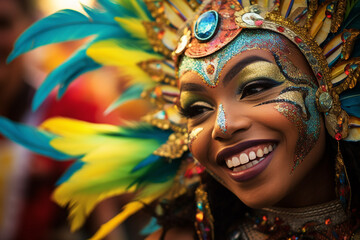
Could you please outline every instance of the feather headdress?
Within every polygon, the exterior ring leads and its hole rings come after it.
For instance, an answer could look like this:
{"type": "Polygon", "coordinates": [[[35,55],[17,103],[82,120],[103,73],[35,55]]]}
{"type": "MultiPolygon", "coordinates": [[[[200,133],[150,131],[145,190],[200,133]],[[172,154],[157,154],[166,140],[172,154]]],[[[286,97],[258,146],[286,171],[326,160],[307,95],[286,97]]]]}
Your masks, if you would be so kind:
{"type": "Polygon", "coordinates": [[[70,84],[81,74],[105,66],[117,66],[132,79],[128,89],[107,109],[110,111],[129,101],[143,97],[154,105],[154,109],[139,122],[123,127],[101,124],[94,124],[61,118],[50,119],[37,128],[14,123],[0,117],[0,130],[4,135],[36,152],[60,160],[76,159],[74,163],[60,180],[54,194],[55,201],[70,208],[71,229],[78,229],[97,203],[109,197],[128,192],[135,193],[134,201],[126,205],[122,212],[103,226],[93,238],[99,240],[125,219],[148,203],[168,193],[183,174],[181,164],[188,164],[188,135],[185,121],[178,113],[176,104],[179,91],[176,86],[176,60],[183,54],[195,58],[206,56],[225,46],[240,33],[242,28],[266,29],[282,34],[296,44],[311,64],[315,75],[319,79],[318,102],[320,111],[324,112],[329,132],[334,138],[359,141],[359,88],[357,84],[360,49],[355,43],[360,25],[360,1],[332,0],[325,1],[311,0],[237,1],[233,0],[211,1],[204,2],[197,0],[159,1],[121,0],[97,0],[97,8],[83,7],[87,15],[71,10],[63,10],[41,20],[28,29],[18,40],[8,60],[12,60],[23,53],[44,45],[93,36],[90,40],[64,63],[51,72],[36,94],[33,103],[33,109],[37,109],[51,91],[59,85],[58,96],[62,96],[70,84]],[[195,17],[212,10],[216,12],[214,32],[209,38],[200,38],[193,27],[199,20],[195,17]],[[180,39],[177,34],[184,34],[180,39]]]}

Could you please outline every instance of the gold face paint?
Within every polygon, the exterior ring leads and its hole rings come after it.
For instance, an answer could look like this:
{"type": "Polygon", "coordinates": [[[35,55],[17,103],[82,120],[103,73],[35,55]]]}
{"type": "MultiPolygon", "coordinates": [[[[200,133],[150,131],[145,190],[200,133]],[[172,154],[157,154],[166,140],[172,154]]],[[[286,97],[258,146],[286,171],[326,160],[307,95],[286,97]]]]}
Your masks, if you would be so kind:
{"type": "Polygon", "coordinates": [[[195,128],[190,132],[189,137],[189,148],[191,152],[191,147],[193,143],[197,138],[199,134],[203,131],[203,128],[201,127],[197,128],[195,128]]]}
{"type": "Polygon", "coordinates": [[[298,131],[297,147],[295,150],[295,156],[293,170],[299,165],[314,146],[318,139],[320,134],[320,117],[315,105],[316,97],[315,97],[317,88],[315,80],[312,76],[305,74],[300,71],[294,72],[296,68],[291,61],[282,62],[278,61],[281,57],[274,55],[277,64],[282,74],[286,80],[283,88],[278,97],[272,100],[266,101],[256,106],[272,103],[276,103],[275,109],[278,111],[297,127],[298,131]],[[287,65],[284,68],[283,64],[287,65]],[[290,72],[289,69],[293,69],[290,72]]]}
{"type": "Polygon", "coordinates": [[[227,62],[237,55],[238,55],[247,50],[260,49],[267,50],[273,53],[282,54],[289,53],[289,50],[284,40],[277,34],[271,31],[255,30],[247,31],[245,28],[240,35],[236,37],[233,41],[220,51],[219,51],[207,57],[195,59],[184,56],[179,66],[179,78],[188,71],[196,72],[202,79],[207,86],[213,88],[217,86],[223,70],[227,62]]]}
{"type": "Polygon", "coordinates": [[[236,77],[238,80],[240,84],[240,89],[247,84],[257,80],[272,80],[278,83],[279,84],[283,83],[287,80],[286,79],[279,69],[278,66],[273,63],[264,61],[260,61],[250,64],[240,71],[238,75],[236,77]]]}

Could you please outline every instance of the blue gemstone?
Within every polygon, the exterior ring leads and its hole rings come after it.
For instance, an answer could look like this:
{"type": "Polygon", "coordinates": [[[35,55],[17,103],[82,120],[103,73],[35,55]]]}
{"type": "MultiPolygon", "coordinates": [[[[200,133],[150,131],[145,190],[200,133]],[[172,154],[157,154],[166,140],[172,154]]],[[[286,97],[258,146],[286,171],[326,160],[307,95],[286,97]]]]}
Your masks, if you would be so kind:
{"type": "Polygon", "coordinates": [[[211,10],[204,13],[198,18],[194,27],[194,29],[195,37],[199,40],[204,41],[208,40],[213,36],[216,31],[218,23],[218,14],[215,10],[211,10]]]}

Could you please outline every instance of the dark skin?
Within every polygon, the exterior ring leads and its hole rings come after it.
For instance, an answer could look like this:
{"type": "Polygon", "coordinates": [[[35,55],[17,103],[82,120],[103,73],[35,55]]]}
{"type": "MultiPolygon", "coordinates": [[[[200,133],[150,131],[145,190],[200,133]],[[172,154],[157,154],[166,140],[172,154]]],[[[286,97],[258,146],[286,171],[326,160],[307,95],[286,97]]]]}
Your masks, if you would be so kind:
{"type": "MultiPolygon", "coordinates": [[[[262,101],[276,99],[284,88],[283,84],[266,89],[252,90],[244,98],[231,94],[247,76],[241,71],[230,79],[225,78],[241,60],[245,63],[244,69],[249,66],[249,74],[256,75],[264,68],[258,66],[271,66],[267,69],[274,69],[271,64],[275,65],[274,57],[265,49],[261,50],[248,50],[234,57],[225,65],[219,80],[219,85],[212,89],[204,83],[199,74],[192,71],[187,72],[179,78],[181,93],[180,101],[183,108],[187,105],[196,106],[197,113],[189,118],[188,123],[189,132],[197,128],[202,129],[192,144],[192,153],[205,167],[219,178],[225,187],[234,193],[243,203],[252,208],[259,208],[275,206],[282,207],[302,207],[327,202],[335,199],[334,186],[334,175],[332,162],[325,152],[325,129],[322,117],[317,111],[311,114],[318,114],[320,119],[319,126],[320,130],[319,135],[311,148],[303,159],[302,163],[292,172],[294,156],[299,138],[305,137],[288,117],[281,114],[276,110],[277,104],[269,104],[258,106],[262,101]],[[246,152],[255,151],[275,141],[276,147],[271,160],[267,167],[249,179],[239,181],[235,181],[230,177],[229,170],[225,164],[220,166],[217,157],[224,149],[233,148],[240,143],[252,141],[260,139],[260,143],[251,145],[246,152]],[[217,124],[217,113],[221,103],[226,113],[227,129],[225,134],[217,124]],[[257,60],[254,67],[246,63],[246,59],[254,56],[261,60],[257,60]]],[[[305,76],[313,76],[312,71],[303,55],[286,40],[289,45],[290,53],[287,57],[299,70],[305,76]]],[[[278,79],[283,77],[277,73],[278,79]]],[[[311,91],[317,91],[315,86],[311,91]]],[[[241,154],[242,150],[235,154],[241,154]]]]}

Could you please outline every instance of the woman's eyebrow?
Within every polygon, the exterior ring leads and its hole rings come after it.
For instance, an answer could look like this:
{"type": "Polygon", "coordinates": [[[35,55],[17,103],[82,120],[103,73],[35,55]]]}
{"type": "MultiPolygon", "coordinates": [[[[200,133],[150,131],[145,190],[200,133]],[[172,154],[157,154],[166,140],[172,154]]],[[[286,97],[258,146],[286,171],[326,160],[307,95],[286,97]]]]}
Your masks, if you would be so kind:
{"type": "Polygon", "coordinates": [[[202,85],[194,83],[185,83],[183,84],[182,84],[180,88],[180,92],[185,91],[196,91],[200,92],[205,91],[205,89],[202,85]]]}
{"type": "Polygon", "coordinates": [[[269,59],[259,56],[251,56],[246,58],[245,58],[236,63],[226,74],[224,77],[222,82],[223,86],[226,86],[229,82],[231,80],[244,68],[249,65],[255,62],[262,61],[273,63],[269,59]]]}

